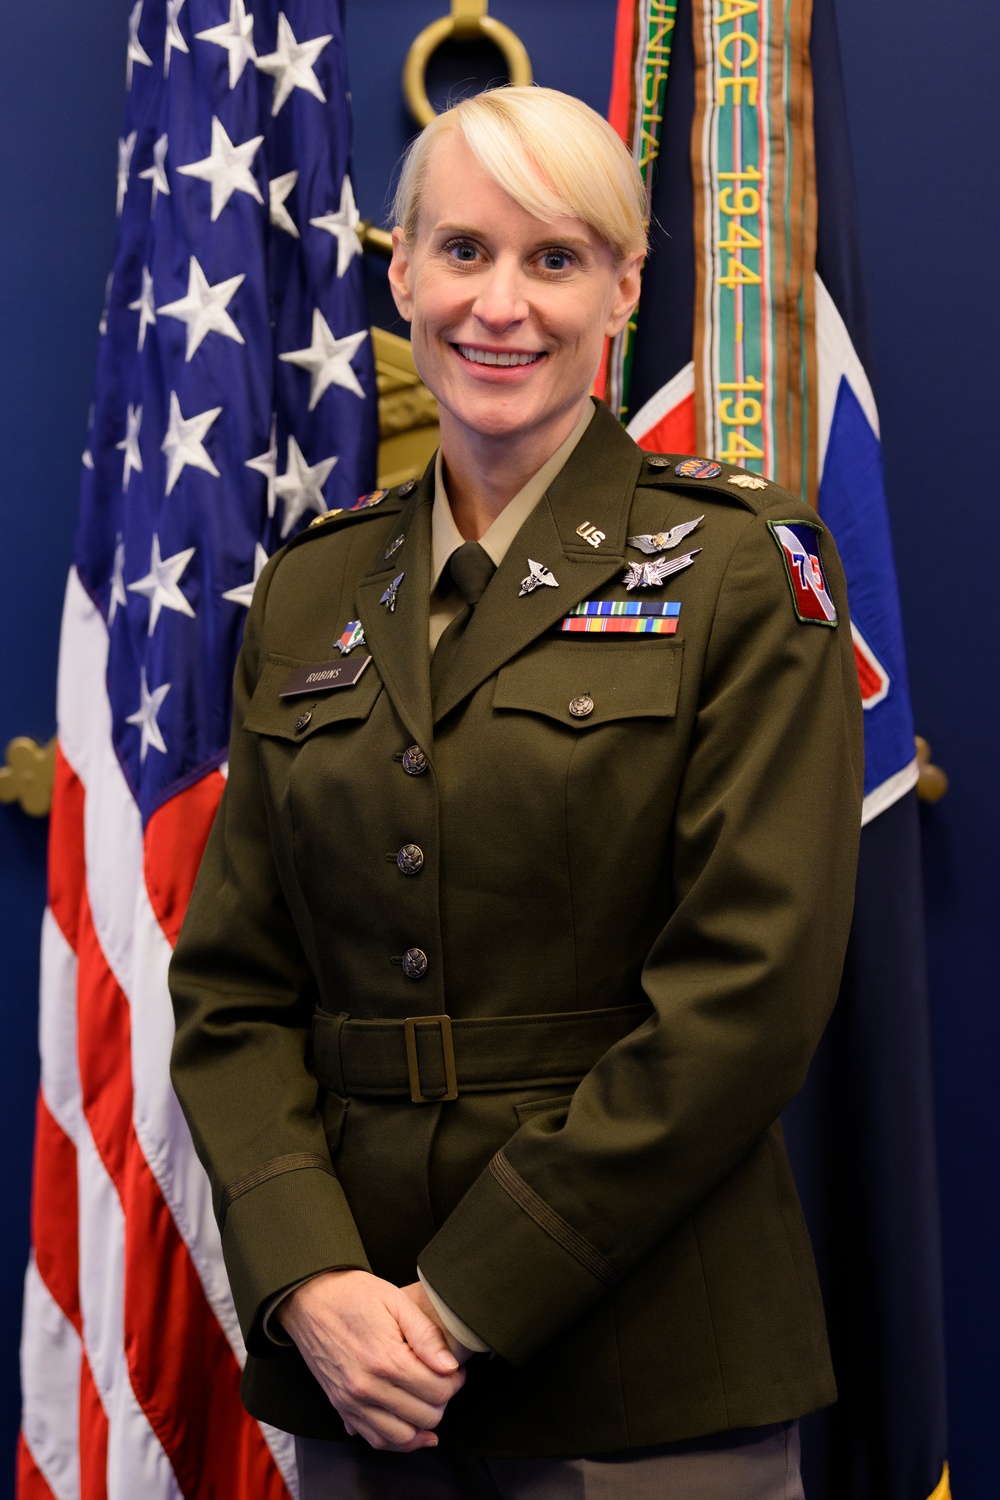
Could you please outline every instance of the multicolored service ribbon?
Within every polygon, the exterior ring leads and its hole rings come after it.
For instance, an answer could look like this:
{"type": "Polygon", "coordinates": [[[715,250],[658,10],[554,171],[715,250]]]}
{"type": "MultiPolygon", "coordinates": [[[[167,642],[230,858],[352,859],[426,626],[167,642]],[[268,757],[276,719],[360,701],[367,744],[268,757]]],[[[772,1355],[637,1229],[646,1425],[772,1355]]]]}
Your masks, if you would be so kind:
{"type": "Polygon", "coordinates": [[[674,601],[618,600],[589,600],[575,606],[559,624],[559,633],[641,633],[673,635],[677,632],[681,603],[674,601]]]}

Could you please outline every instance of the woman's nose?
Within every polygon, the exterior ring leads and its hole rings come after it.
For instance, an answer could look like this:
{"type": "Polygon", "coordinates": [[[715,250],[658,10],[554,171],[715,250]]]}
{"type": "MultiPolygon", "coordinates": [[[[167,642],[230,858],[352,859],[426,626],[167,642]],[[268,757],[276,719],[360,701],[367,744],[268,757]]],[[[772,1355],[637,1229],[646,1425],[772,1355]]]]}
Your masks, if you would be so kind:
{"type": "Polygon", "coordinates": [[[484,326],[498,332],[522,321],[527,317],[528,309],[517,268],[494,264],[480,284],[472,312],[484,326]]]}

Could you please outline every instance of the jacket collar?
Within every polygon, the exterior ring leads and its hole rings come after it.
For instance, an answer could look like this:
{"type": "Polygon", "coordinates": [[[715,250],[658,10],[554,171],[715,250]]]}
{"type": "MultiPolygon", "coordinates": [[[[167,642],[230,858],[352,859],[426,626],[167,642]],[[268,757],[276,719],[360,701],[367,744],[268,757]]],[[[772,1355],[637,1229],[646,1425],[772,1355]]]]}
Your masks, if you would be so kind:
{"type": "Polygon", "coordinates": [[[470,621],[437,704],[431,707],[428,628],[431,562],[431,518],[434,490],[434,465],[430,463],[390,536],[405,535],[404,542],[388,561],[381,549],[359,585],[359,613],[367,642],[385,686],[414,741],[429,750],[433,726],[497,670],[625,567],[624,550],[633,495],[642,467],[642,454],[602,402],[571,456],[517,534],[470,621]],[[529,559],[547,566],[556,578],[559,587],[542,586],[521,597],[521,582],[529,574],[529,559]],[[379,602],[383,594],[397,575],[403,574],[393,613],[379,602]],[[604,534],[596,547],[577,530],[583,526],[604,534]]]}
{"type": "Polygon", "coordinates": [[[432,721],[430,687],[429,615],[431,583],[431,518],[434,489],[434,466],[431,462],[358,587],[358,611],[375,664],[396,708],[415,742],[428,751],[432,741],[432,721]],[[395,578],[402,574],[393,612],[379,601],[395,578]],[[385,558],[385,548],[401,535],[405,539],[389,559],[385,558]]]}
{"type": "Polygon", "coordinates": [[[632,498],[642,464],[642,454],[602,403],[570,457],[515,537],[470,622],[434,710],[436,723],[503,665],[564,616],[571,607],[610,580],[624,565],[624,549],[632,498]],[[529,572],[529,559],[544,565],[554,574],[559,587],[542,586],[521,597],[520,585],[529,572]],[[595,548],[577,529],[588,525],[605,536],[595,548]]]}

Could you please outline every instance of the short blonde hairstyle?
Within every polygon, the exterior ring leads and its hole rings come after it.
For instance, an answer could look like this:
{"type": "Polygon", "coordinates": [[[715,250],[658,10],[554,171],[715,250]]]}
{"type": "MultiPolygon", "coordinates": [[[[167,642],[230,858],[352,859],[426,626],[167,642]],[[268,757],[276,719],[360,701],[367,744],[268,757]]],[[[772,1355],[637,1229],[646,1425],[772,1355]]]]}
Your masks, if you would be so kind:
{"type": "Polygon", "coordinates": [[[631,156],[609,123],[579,99],[552,89],[531,85],[498,87],[467,98],[436,117],[411,144],[404,157],[393,205],[394,222],[402,227],[406,240],[412,244],[416,235],[422,192],[433,144],[446,132],[458,129],[482,166],[515,202],[542,221],[566,216],[579,219],[609,245],[618,261],[647,247],[647,204],[644,183],[631,156]]]}

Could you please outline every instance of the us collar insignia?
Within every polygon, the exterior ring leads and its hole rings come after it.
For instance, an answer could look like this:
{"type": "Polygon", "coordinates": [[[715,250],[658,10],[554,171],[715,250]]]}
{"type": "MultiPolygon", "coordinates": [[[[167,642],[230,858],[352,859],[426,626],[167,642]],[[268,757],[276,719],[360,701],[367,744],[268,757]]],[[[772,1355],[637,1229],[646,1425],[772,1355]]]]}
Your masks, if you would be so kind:
{"type": "Polygon", "coordinates": [[[362,625],[360,621],[354,620],[348,623],[338,640],[333,643],[344,657],[346,656],[357,646],[366,644],[362,625]]]}
{"type": "Polygon", "coordinates": [[[677,463],[675,470],[676,475],[682,478],[704,480],[718,477],[722,471],[720,465],[708,460],[696,458],[687,458],[677,463]]]}
{"type": "Polygon", "coordinates": [[[665,532],[654,534],[643,534],[627,537],[628,544],[649,555],[670,550],[677,545],[705,519],[703,515],[694,520],[682,523],[665,532]]]}
{"type": "Polygon", "coordinates": [[[405,574],[402,572],[394,578],[382,595],[379,602],[386,607],[389,612],[393,613],[395,609],[398,590],[405,574]]]}
{"type": "Polygon", "coordinates": [[[522,597],[529,594],[542,585],[555,588],[559,586],[557,580],[551,571],[543,565],[529,558],[528,563],[530,571],[527,577],[522,580],[518,597],[522,597]]]}
{"type": "Polygon", "coordinates": [[[595,548],[599,548],[601,544],[606,538],[606,532],[595,527],[590,521],[585,521],[576,528],[576,534],[588,541],[595,548]]]}
{"type": "Polygon", "coordinates": [[[387,560],[391,558],[402,545],[405,539],[405,533],[399,535],[392,541],[387,546],[384,552],[384,558],[387,560]]]}
{"type": "Polygon", "coordinates": [[[657,558],[650,562],[627,564],[624,580],[627,589],[655,587],[659,585],[669,576],[691,565],[695,557],[702,549],[698,548],[676,559],[657,558]]]}
{"type": "Polygon", "coordinates": [[[742,472],[728,476],[728,484],[745,489],[759,491],[767,488],[767,481],[753,474],[742,472]]]}

